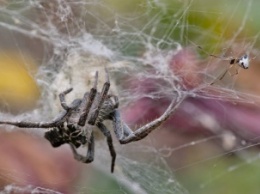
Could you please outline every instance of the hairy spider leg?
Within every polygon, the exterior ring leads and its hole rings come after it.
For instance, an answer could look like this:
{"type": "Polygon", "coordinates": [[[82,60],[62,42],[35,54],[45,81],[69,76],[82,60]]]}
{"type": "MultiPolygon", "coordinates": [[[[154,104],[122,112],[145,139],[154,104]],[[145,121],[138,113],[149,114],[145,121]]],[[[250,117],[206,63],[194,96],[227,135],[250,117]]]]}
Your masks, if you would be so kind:
{"type": "Polygon", "coordinates": [[[53,121],[49,122],[36,122],[20,121],[0,121],[0,124],[4,124],[16,126],[22,128],[49,128],[56,127],[58,123],[61,123],[64,117],[65,118],[67,114],[67,112],[64,112],[62,113],[56,118],[53,121]]]}
{"type": "Polygon", "coordinates": [[[81,162],[86,163],[91,163],[94,159],[94,149],[95,145],[93,132],[92,131],[90,138],[88,142],[88,146],[87,155],[85,156],[83,156],[77,152],[77,151],[73,144],[70,143],[70,146],[71,148],[75,159],[81,162]]]}
{"type": "Polygon", "coordinates": [[[113,174],[114,170],[115,163],[116,157],[116,153],[114,148],[113,143],[112,137],[110,132],[103,123],[98,123],[97,126],[104,135],[105,136],[107,140],[107,144],[109,149],[112,160],[111,165],[111,171],[113,174]]]}
{"type": "Polygon", "coordinates": [[[161,125],[164,121],[168,119],[172,113],[176,110],[185,98],[185,95],[181,95],[183,96],[179,96],[179,98],[173,99],[168,107],[164,113],[158,118],[140,128],[133,132],[120,118],[121,117],[115,116],[114,118],[117,124],[114,125],[116,133],[120,133],[117,131],[121,131],[121,129],[120,129],[122,126],[119,126],[120,123],[122,123],[124,134],[130,134],[122,139],[120,137],[119,141],[121,144],[125,144],[129,143],[133,141],[138,141],[142,139],[148,135],[148,134],[161,125]]]}
{"type": "Polygon", "coordinates": [[[82,101],[82,105],[80,105],[84,108],[81,111],[80,117],[78,123],[78,125],[83,126],[85,125],[87,119],[91,106],[92,105],[96,95],[97,91],[98,74],[97,70],[95,74],[95,79],[94,84],[89,93],[87,92],[85,93],[82,101]]]}
{"type": "MultiPolygon", "coordinates": [[[[80,126],[84,126],[88,116],[91,107],[95,98],[97,92],[97,88],[98,72],[96,72],[94,85],[90,92],[91,93],[85,93],[83,99],[82,103],[84,108],[83,109],[78,123],[80,126]]],[[[74,146],[75,145],[70,144],[70,146],[73,152],[74,156],[74,158],[80,161],[87,163],[92,162],[94,158],[94,138],[92,141],[93,136],[93,132],[92,131],[90,141],[88,144],[88,149],[87,156],[85,157],[79,154],[74,146]]],[[[103,87],[97,107],[97,108],[94,113],[95,114],[92,114],[90,119],[91,121],[87,123],[94,125],[96,121],[100,109],[107,95],[109,88],[110,85],[108,73],[107,69],[105,69],[106,73],[106,81],[103,87]]],[[[113,146],[112,138],[111,134],[107,128],[101,123],[97,123],[97,126],[107,139],[107,142],[109,149],[111,157],[112,157],[111,170],[112,174],[114,172],[114,168],[116,156],[116,154],[115,150],[113,146]]]]}
{"type": "Polygon", "coordinates": [[[59,94],[59,98],[61,103],[62,108],[66,110],[69,110],[70,108],[67,104],[65,100],[65,95],[69,93],[74,89],[72,88],[70,88],[68,89],[63,92],[59,94]]]}
{"type": "Polygon", "coordinates": [[[124,137],[129,135],[133,133],[133,131],[123,122],[122,121],[119,110],[116,110],[112,113],[111,114],[113,122],[113,124],[114,132],[116,136],[119,141],[124,139],[124,137]]]}
{"type": "MultiPolygon", "coordinates": [[[[87,92],[85,93],[80,106],[84,107],[83,108],[81,111],[80,116],[78,123],[78,125],[83,127],[85,125],[91,106],[95,98],[97,91],[98,74],[97,70],[95,74],[95,79],[94,84],[89,93],[87,92]]],[[[94,136],[92,131],[91,134],[89,141],[88,139],[87,154],[88,155],[84,156],[78,153],[74,145],[72,144],[70,144],[74,157],[77,160],[86,163],[91,163],[94,159],[94,146],[95,148],[94,141],[94,136]]]]}
{"type": "Polygon", "coordinates": [[[90,125],[94,125],[98,116],[100,109],[107,95],[108,91],[110,87],[110,84],[108,72],[107,68],[105,68],[106,76],[106,81],[103,86],[102,91],[100,95],[100,98],[96,108],[93,114],[91,114],[91,116],[88,122],[90,125]]]}
{"type": "MultiPolygon", "coordinates": [[[[69,106],[68,110],[64,111],[58,115],[55,119],[50,122],[37,122],[19,121],[0,121],[0,124],[4,124],[11,125],[23,128],[48,128],[57,127],[58,124],[63,122],[67,115],[74,109],[80,105],[81,101],[81,100],[77,99],[79,100],[74,100],[70,106],[69,106]]],[[[68,92],[67,93],[65,92],[69,90],[67,90],[64,92],[63,93],[67,94],[68,92]]]]}

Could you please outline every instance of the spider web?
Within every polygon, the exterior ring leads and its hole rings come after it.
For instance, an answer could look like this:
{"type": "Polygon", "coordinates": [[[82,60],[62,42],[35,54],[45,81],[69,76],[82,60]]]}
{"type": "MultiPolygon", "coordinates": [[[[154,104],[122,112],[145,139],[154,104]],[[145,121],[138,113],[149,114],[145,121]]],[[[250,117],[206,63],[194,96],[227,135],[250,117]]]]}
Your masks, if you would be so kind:
{"type": "MultiPolygon", "coordinates": [[[[6,40],[2,40],[3,49],[9,48],[18,50],[22,57],[28,53],[35,58],[40,67],[36,75],[32,75],[42,89],[38,109],[16,116],[6,113],[1,113],[1,118],[19,120],[48,120],[57,114],[60,106],[56,95],[68,88],[73,87],[74,91],[65,98],[70,102],[80,97],[91,88],[94,72],[99,70],[99,89],[104,81],[104,65],[109,68],[111,79],[111,91],[120,97],[120,110],[131,127],[135,129],[140,125],[154,119],[154,115],[148,115],[156,109],[150,108],[154,103],[163,104],[157,113],[162,113],[167,103],[176,92],[187,95],[190,100],[184,103],[182,111],[172,123],[181,118],[180,114],[184,114],[185,119],[190,120],[194,117],[199,126],[208,130],[208,134],[194,127],[181,131],[183,125],[172,126],[170,122],[141,141],[123,146],[114,141],[117,153],[115,174],[109,174],[110,157],[104,138],[97,142],[94,162],[86,166],[81,178],[72,188],[79,193],[138,193],[143,194],[166,193],[206,193],[215,189],[221,180],[231,176],[232,172],[255,167],[259,158],[257,137],[251,142],[242,135],[246,132],[238,126],[240,137],[225,125],[203,109],[196,110],[198,103],[218,103],[225,115],[224,119],[228,120],[228,112],[231,104],[240,104],[254,105],[259,112],[259,94],[249,94],[244,76],[240,82],[241,73],[249,75],[244,69],[237,75],[231,77],[232,71],[222,80],[218,80],[219,76],[228,69],[228,62],[212,58],[196,48],[191,42],[203,47],[209,53],[217,53],[221,56],[239,57],[248,51],[253,58],[258,55],[258,50],[254,49],[259,35],[251,29],[256,1],[230,1],[230,6],[225,6],[225,0],[210,6],[198,0],[184,1],[165,1],[147,0],[121,3],[116,1],[84,0],[71,1],[55,0],[50,2],[38,0],[1,1],[0,12],[0,29],[6,40]],[[207,178],[201,177],[192,179],[195,175],[206,172],[202,165],[208,166],[210,173],[207,178]],[[89,168],[93,171],[96,178],[89,178],[89,168]],[[238,159],[226,159],[231,154],[236,155],[238,159]],[[193,153],[205,151],[198,156],[193,153]],[[188,110],[194,110],[192,114],[187,114],[188,110]],[[239,142],[239,147],[233,142],[239,142]]],[[[37,185],[20,180],[21,188],[7,181],[16,175],[15,170],[0,175],[7,182],[1,193],[19,193],[32,192],[59,193],[48,187],[37,190],[37,185]]],[[[43,135],[40,131],[25,130],[31,134],[43,135]]]]}

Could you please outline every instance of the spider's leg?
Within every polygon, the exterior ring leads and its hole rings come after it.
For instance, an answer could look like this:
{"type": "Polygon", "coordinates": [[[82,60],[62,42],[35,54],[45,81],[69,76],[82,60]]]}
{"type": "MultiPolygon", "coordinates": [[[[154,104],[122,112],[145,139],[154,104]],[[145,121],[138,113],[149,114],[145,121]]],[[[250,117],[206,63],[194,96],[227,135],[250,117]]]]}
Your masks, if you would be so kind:
{"type": "Polygon", "coordinates": [[[56,118],[53,121],[49,122],[36,122],[20,121],[0,121],[0,125],[1,124],[11,125],[23,128],[49,128],[56,127],[58,123],[62,122],[63,119],[67,116],[67,112],[64,111],[56,118]]]}
{"type": "Polygon", "coordinates": [[[229,71],[229,69],[228,69],[217,79],[221,81],[229,71]]]}
{"type": "Polygon", "coordinates": [[[137,141],[142,139],[148,135],[151,132],[160,126],[163,122],[167,120],[174,111],[178,108],[181,103],[185,98],[185,95],[183,95],[176,99],[173,99],[172,101],[164,113],[158,118],[143,126],[132,133],[130,134],[122,140],[118,140],[121,144],[125,144],[129,143],[133,141],[137,141]]]}
{"type": "Polygon", "coordinates": [[[209,56],[220,59],[222,59],[222,57],[215,55],[211,54],[204,50],[201,46],[197,45],[196,44],[197,48],[198,48],[203,51],[203,52],[209,56]]]}
{"type": "Polygon", "coordinates": [[[73,144],[70,143],[70,146],[71,148],[75,159],[81,162],[86,163],[91,163],[94,159],[94,136],[92,132],[90,138],[88,141],[88,146],[87,155],[85,156],[83,156],[77,152],[77,151],[73,144]]]}
{"type": "Polygon", "coordinates": [[[234,76],[239,74],[240,66],[236,66],[235,69],[236,72],[232,74],[231,72],[230,75],[230,76],[234,76]]]}
{"type": "Polygon", "coordinates": [[[72,88],[70,88],[68,89],[63,92],[59,94],[59,97],[61,105],[63,108],[63,109],[67,110],[71,109],[70,108],[67,104],[65,100],[65,95],[69,93],[74,89],[72,88]]]}
{"type": "Polygon", "coordinates": [[[94,125],[98,116],[100,109],[107,95],[110,85],[109,77],[107,69],[105,67],[106,77],[106,81],[103,86],[102,91],[100,95],[100,98],[97,104],[97,106],[95,110],[91,116],[88,122],[90,125],[94,125]]]}
{"type": "Polygon", "coordinates": [[[68,115],[72,110],[80,105],[81,101],[82,100],[77,99],[75,100],[74,100],[70,106],[70,110],[64,111],[59,114],[56,118],[49,122],[38,122],[20,121],[0,121],[0,124],[3,124],[16,126],[22,128],[51,128],[56,127],[65,120],[68,115]]]}
{"type": "Polygon", "coordinates": [[[101,131],[104,135],[105,137],[106,135],[107,143],[109,148],[110,154],[112,158],[111,167],[111,171],[113,174],[114,170],[115,162],[116,158],[116,154],[113,144],[112,137],[110,132],[103,123],[98,123],[97,126],[101,131]]]}
{"type": "Polygon", "coordinates": [[[78,123],[78,125],[83,126],[84,126],[87,119],[87,117],[89,113],[91,106],[92,105],[96,95],[97,91],[97,84],[98,76],[98,72],[96,72],[95,77],[95,79],[94,84],[89,93],[87,92],[85,93],[83,98],[82,105],[80,105],[84,108],[81,111],[80,117],[78,123]]]}
{"type": "Polygon", "coordinates": [[[215,81],[211,81],[213,82],[209,84],[212,85],[216,83],[217,81],[221,81],[225,76],[228,72],[229,71],[229,67],[228,70],[227,68],[223,74],[219,74],[221,75],[219,76],[215,79],[213,80],[215,81]]]}
{"type": "Polygon", "coordinates": [[[230,70],[232,68],[233,64],[232,64],[229,66],[230,67],[226,69],[223,73],[224,74],[220,74],[210,85],[212,85],[216,83],[217,81],[221,81],[226,75],[230,70]]]}
{"type": "Polygon", "coordinates": [[[113,122],[113,126],[115,134],[118,140],[123,140],[124,138],[124,137],[128,136],[134,132],[123,122],[122,122],[119,110],[115,110],[111,115],[112,119],[111,119],[113,122]]]}

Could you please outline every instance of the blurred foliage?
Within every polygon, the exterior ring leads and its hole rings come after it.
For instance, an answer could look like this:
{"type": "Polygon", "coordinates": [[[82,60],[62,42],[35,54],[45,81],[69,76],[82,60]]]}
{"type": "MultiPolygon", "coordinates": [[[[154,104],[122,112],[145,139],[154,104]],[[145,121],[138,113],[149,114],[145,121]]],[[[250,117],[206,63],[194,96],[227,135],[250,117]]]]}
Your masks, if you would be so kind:
{"type": "Polygon", "coordinates": [[[83,176],[81,180],[78,185],[79,186],[78,189],[77,193],[96,194],[104,194],[108,193],[115,194],[120,194],[124,193],[131,194],[133,193],[126,187],[117,181],[112,177],[116,174],[114,174],[111,176],[104,174],[104,172],[98,170],[98,169],[94,169],[91,171],[91,175],[93,176],[89,176],[89,171],[85,174],[83,176]],[[87,182],[87,187],[86,185],[87,182]],[[120,184],[120,189],[119,187],[120,184]]]}
{"type": "Polygon", "coordinates": [[[0,97],[2,109],[1,110],[13,111],[17,111],[21,112],[30,108],[34,107],[38,99],[39,95],[39,89],[35,81],[34,77],[37,69],[32,59],[24,53],[17,53],[14,51],[1,51],[0,56],[1,60],[0,61],[0,97]]]}
{"type": "Polygon", "coordinates": [[[186,188],[188,188],[192,194],[218,194],[222,193],[235,194],[255,194],[259,193],[260,188],[259,184],[260,176],[260,167],[259,160],[254,161],[249,163],[245,162],[233,157],[223,157],[218,160],[205,161],[199,164],[195,165],[191,168],[188,168],[184,170],[179,174],[179,178],[186,188]]]}
{"type": "MultiPolygon", "coordinates": [[[[43,138],[34,136],[27,133],[17,131],[12,133],[6,132],[0,132],[0,188],[3,189],[7,185],[15,184],[16,185],[25,186],[30,185],[52,189],[66,193],[74,193],[72,187],[77,180],[80,169],[77,162],[73,159],[72,154],[68,154],[69,149],[55,149],[47,142],[43,138]]],[[[2,126],[1,131],[5,130],[2,126]]],[[[13,193],[19,193],[18,191],[13,193]]]]}
{"type": "MultiPolygon", "coordinates": [[[[189,40],[193,40],[199,45],[203,45],[203,48],[210,49],[218,52],[222,51],[223,47],[230,39],[234,38],[234,34],[238,33],[238,36],[235,37],[237,41],[245,41],[244,38],[254,36],[258,31],[256,27],[259,23],[256,15],[258,2],[254,1],[252,7],[249,7],[248,1],[237,1],[233,0],[227,1],[223,0],[217,1],[207,1],[203,0],[187,1],[167,0],[155,1],[137,0],[126,3],[119,2],[118,0],[108,0],[110,1],[105,1],[112,9],[124,16],[128,19],[127,24],[121,27],[130,32],[139,33],[134,30],[139,29],[146,34],[153,36],[151,40],[155,45],[158,40],[162,39],[166,42],[159,46],[163,49],[168,48],[168,44],[175,40],[184,46],[190,44],[189,40]],[[250,11],[247,14],[247,8],[255,10],[254,12],[250,11]]],[[[138,55],[144,46],[142,42],[133,40],[125,43],[127,44],[125,53],[138,55]]],[[[120,16],[119,18],[119,25],[120,23],[120,16]]],[[[132,37],[135,39],[139,37],[132,37]]]]}

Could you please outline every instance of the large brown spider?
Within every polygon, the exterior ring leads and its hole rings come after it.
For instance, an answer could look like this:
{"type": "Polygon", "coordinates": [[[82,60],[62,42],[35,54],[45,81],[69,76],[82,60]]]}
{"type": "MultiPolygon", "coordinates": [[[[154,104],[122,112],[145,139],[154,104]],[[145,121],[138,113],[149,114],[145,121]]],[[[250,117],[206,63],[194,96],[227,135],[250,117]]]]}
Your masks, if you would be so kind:
{"type": "Polygon", "coordinates": [[[59,114],[52,122],[38,122],[16,121],[0,121],[0,124],[5,124],[12,125],[23,128],[48,128],[49,130],[45,132],[44,137],[51,142],[52,147],[58,147],[66,143],[70,144],[75,159],[84,163],[91,163],[94,159],[94,135],[90,128],[95,125],[106,137],[108,146],[112,159],[111,168],[111,172],[113,172],[116,158],[116,153],[114,148],[110,131],[106,127],[103,123],[104,120],[112,120],[115,134],[121,144],[126,144],[131,142],[140,140],[147,136],[152,131],[162,124],[171,114],[174,111],[184,98],[179,96],[172,100],[172,101],[164,113],[160,117],[145,125],[133,132],[120,118],[120,113],[118,109],[119,104],[118,97],[114,95],[108,95],[110,84],[108,73],[106,68],[106,81],[103,86],[102,92],[97,92],[98,72],[96,72],[94,84],[90,91],[85,93],[82,99],[76,99],[68,106],[65,100],[65,96],[73,90],[71,88],[59,94],[60,103],[64,111],[59,114]],[[83,156],[78,153],[76,148],[86,144],[88,145],[87,155],[83,156]],[[87,137],[87,132],[90,132],[90,137],[87,137]]]}

